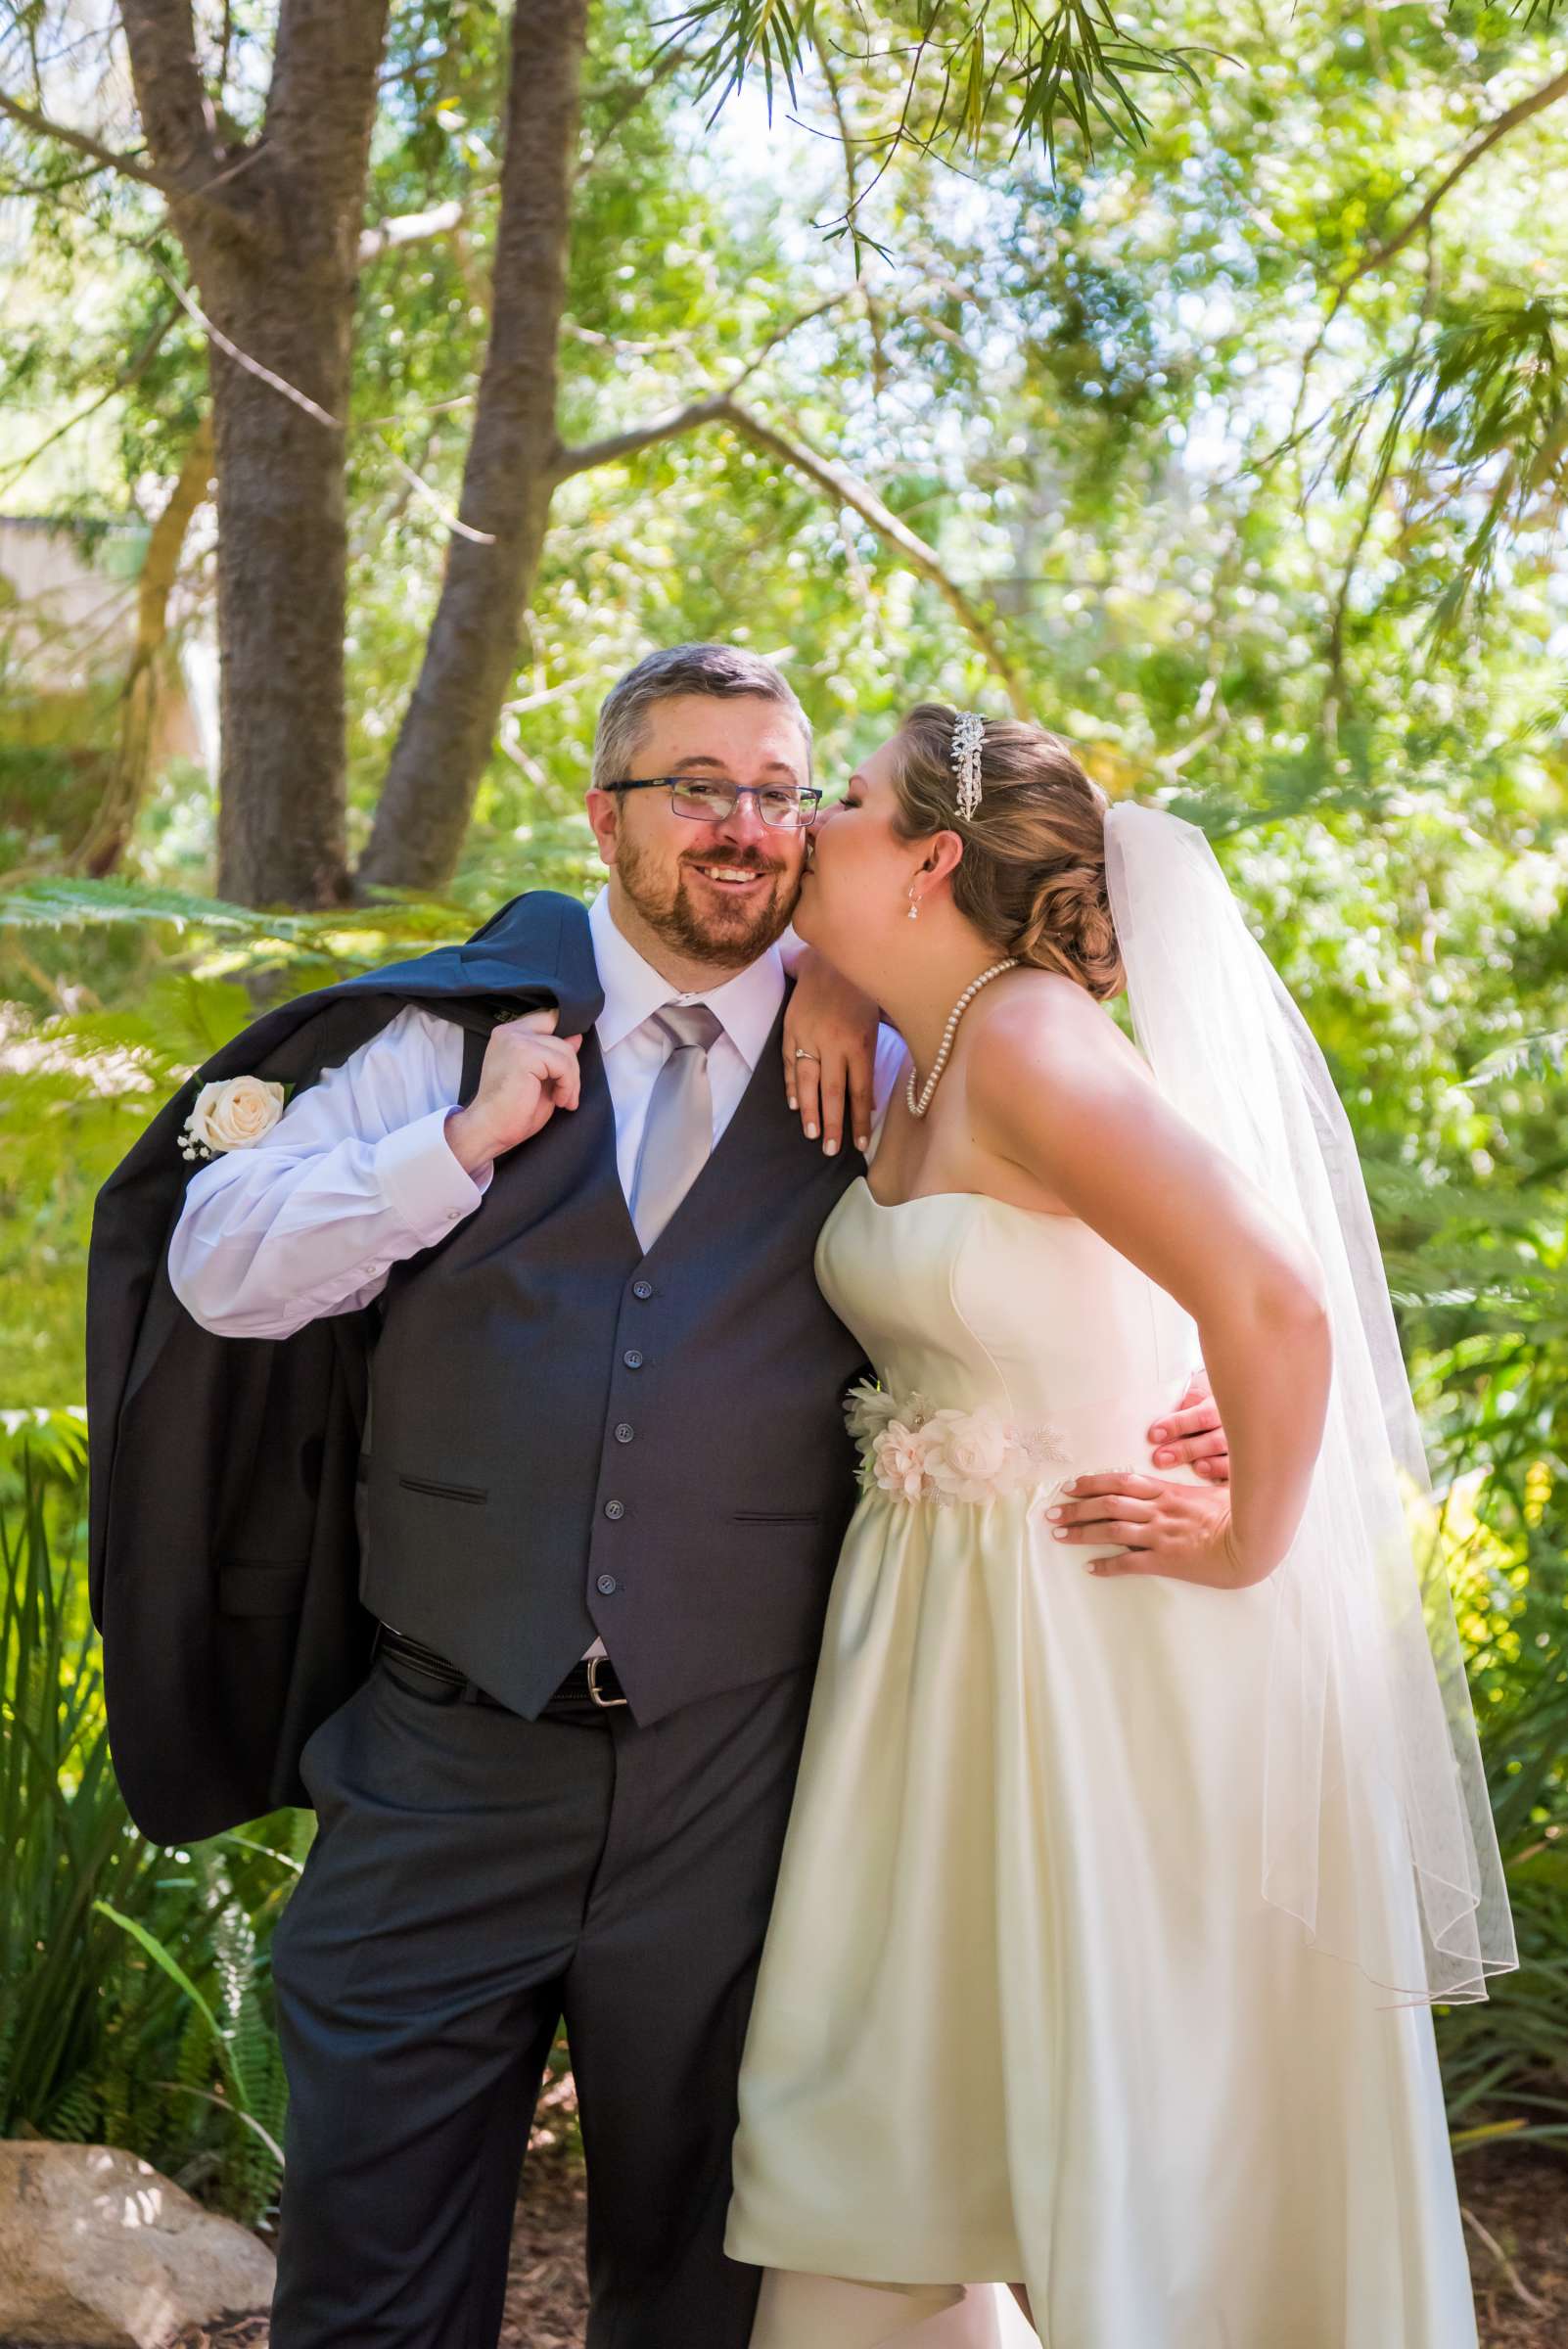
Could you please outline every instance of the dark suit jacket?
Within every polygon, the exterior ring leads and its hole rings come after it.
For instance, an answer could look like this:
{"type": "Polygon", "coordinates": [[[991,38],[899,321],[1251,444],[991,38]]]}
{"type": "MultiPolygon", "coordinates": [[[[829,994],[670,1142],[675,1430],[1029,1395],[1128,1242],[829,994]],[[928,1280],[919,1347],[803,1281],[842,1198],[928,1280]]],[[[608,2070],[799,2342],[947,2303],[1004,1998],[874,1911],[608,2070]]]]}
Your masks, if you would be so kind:
{"type": "Polygon", "coordinates": [[[377,1308],[321,1318],[282,1341],[220,1337],[201,1328],[177,1302],[167,1279],[167,1248],[193,1167],[181,1154],[179,1133],[202,1084],[247,1072],[302,1089],[414,1002],[474,1031],[547,1004],[559,1007],[559,1034],[587,1033],[603,1004],[584,907],[564,896],[536,891],[510,900],[469,941],[309,993],[265,1013],[209,1059],[156,1117],[97,1196],[88,1264],[87,1331],[91,1608],[103,1636],[109,1729],[116,1772],[133,1819],[155,1840],[184,1842],[306,1798],[296,1768],[304,1740],[364,1676],[374,1625],[359,1603],[354,1488],[377,1308]]]}

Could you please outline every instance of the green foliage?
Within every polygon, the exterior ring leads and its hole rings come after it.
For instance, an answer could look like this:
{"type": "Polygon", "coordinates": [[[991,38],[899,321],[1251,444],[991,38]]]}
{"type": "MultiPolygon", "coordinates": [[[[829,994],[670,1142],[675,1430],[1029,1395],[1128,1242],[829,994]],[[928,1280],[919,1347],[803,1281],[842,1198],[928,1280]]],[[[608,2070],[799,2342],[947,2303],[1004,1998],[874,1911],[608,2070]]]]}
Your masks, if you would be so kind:
{"type": "MultiPolygon", "coordinates": [[[[265,914],[163,888],[122,881],[37,880],[0,896],[0,968],[8,948],[38,1007],[0,1004],[0,1286],[27,1301],[27,1311],[0,1317],[0,1411],[52,1413],[39,1438],[53,1452],[77,1443],[80,1422],[66,1415],[85,1392],[81,1351],[86,1254],[94,1196],[151,1116],[195,1068],[268,1004],[471,934],[499,901],[539,878],[575,888],[580,868],[571,847],[554,852],[547,835],[538,868],[479,863],[446,901],[395,897],[327,915],[265,914]]],[[[6,1492],[6,1447],[0,1443],[0,1497],[6,1492]]]]}
{"type": "Polygon", "coordinates": [[[0,2133],[114,2142],[140,2153],[238,2217],[258,2220],[275,2198],[285,2090],[270,2020],[270,1931],[298,1868],[308,1820],[286,1813],[250,1837],[228,1836],[176,1853],[151,1846],[129,1821],[114,1776],[104,1720],[100,1670],[84,1608],[77,1535],[64,1559],[54,1553],[41,1485],[28,1474],[20,1500],[0,1513],[0,2133]]]}
{"type": "Polygon", "coordinates": [[[812,0],[690,0],[677,12],[669,38],[692,49],[701,96],[734,94],[755,70],[761,79],[770,119],[781,88],[794,106],[813,49],[865,59],[887,54],[911,59],[893,143],[975,151],[998,118],[1010,129],[1016,146],[1038,138],[1055,167],[1059,120],[1066,115],[1090,155],[1098,123],[1118,139],[1143,139],[1149,120],[1129,84],[1135,75],[1164,75],[1199,87],[1197,68],[1183,49],[1159,47],[1127,28],[1106,0],[1070,0],[1044,17],[1013,0],[994,0],[988,6],[918,0],[914,6],[840,9],[812,0]]]}
{"type": "Polygon", "coordinates": [[[1452,2009],[1439,2022],[1451,2119],[1465,2146],[1500,2134],[1536,2137],[1568,2147],[1568,1333],[1538,1349],[1511,1335],[1472,1340],[1428,1361],[1427,1378],[1448,1404],[1444,1451],[1453,1476],[1445,1511],[1451,1569],[1522,1959],[1519,1973],[1498,1979],[1488,2003],[1452,2009]]]}

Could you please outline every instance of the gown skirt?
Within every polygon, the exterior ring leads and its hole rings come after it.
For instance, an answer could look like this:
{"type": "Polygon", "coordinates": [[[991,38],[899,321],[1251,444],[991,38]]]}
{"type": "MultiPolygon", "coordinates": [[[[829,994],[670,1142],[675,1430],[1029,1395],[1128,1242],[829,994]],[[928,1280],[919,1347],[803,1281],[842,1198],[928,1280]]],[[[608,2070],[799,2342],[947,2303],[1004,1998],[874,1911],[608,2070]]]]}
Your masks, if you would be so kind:
{"type": "Polygon", "coordinates": [[[865,1486],[837,1569],[787,1842],[742,2065],[728,2253],[763,2267],[888,2284],[1025,2283],[1045,2349],[1476,2349],[1474,2312],[1430,2016],[1320,1950],[1261,1893],[1263,1753],[1273,1594],[1084,1572],[1093,1551],[1054,1541],[1044,1507],[1063,1479],[1148,1462],[1147,1426],[1182,1393],[1196,1355],[1190,1322],[1087,1225],[972,1194],[935,1194],[884,1208],[860,1179],[823,1227],[816,1267],[829,1303],[864,1343],[882,1390],[859,1406],[865,1486]]]}

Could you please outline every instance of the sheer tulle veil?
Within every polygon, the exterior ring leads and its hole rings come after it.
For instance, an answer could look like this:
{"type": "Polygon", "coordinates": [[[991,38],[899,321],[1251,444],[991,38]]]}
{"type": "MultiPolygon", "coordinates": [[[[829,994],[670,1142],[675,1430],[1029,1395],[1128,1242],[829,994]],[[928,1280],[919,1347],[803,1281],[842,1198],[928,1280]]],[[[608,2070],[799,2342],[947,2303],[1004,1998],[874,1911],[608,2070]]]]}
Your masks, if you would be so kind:
{"type": "Polygon", "coordinates": [[[1427,1468],[1355,1142],[1322,1055],[1288,991],[1249,930],[1203,833],[1165,812],[1127,803],[1112,806],[1105,826],[1109,889],[1136,1040],[1165,1095],[1241,1167],[1316,1254],[1326,1284],[1335,1363],[1326,1429],[1300,1530],[1269,1584],[1274,1607],[1264,1777],[1263,1897],[1298,1918],[1322,1950],[1356,1964],[1374,1982],[1422,2002],[1484,1998],[1487,1976],[1518,1961],[1453,1606],[1438,1546],[1427,1468]]]}

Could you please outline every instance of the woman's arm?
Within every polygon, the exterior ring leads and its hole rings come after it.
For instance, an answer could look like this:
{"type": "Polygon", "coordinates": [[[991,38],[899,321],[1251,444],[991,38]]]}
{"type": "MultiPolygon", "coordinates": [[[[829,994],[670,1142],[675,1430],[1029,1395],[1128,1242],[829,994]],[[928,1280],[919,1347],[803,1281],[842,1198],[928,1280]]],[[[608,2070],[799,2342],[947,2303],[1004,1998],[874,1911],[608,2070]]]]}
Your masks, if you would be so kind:
{"type": "Polygon", "coordinates": [[[965,1079],[975,1141],[1032,1175],[1181,1305],[1193,1318],[1230,1449],[1229,1495],[1153,1478],[1079,1479],[1080,1497],[1063,1502],[1056,1530],[1064,1541],[1124,1540],[1126,1555],[1094,1562],[1097,1570],[1160,1573],[1231,1588],[1264,1580],[1283,1558],[1301,1517],[1321,1437],[1331,1375],[1330,1340],[1316,1263],[1239,1170],[1174,1110],[1098,1007],[1082,991],[1048,978],[998,1002],[967,1055],[965,1079]],[[1111,1533],[1101,1486],[1121,1487],[1111,1533]]]}

